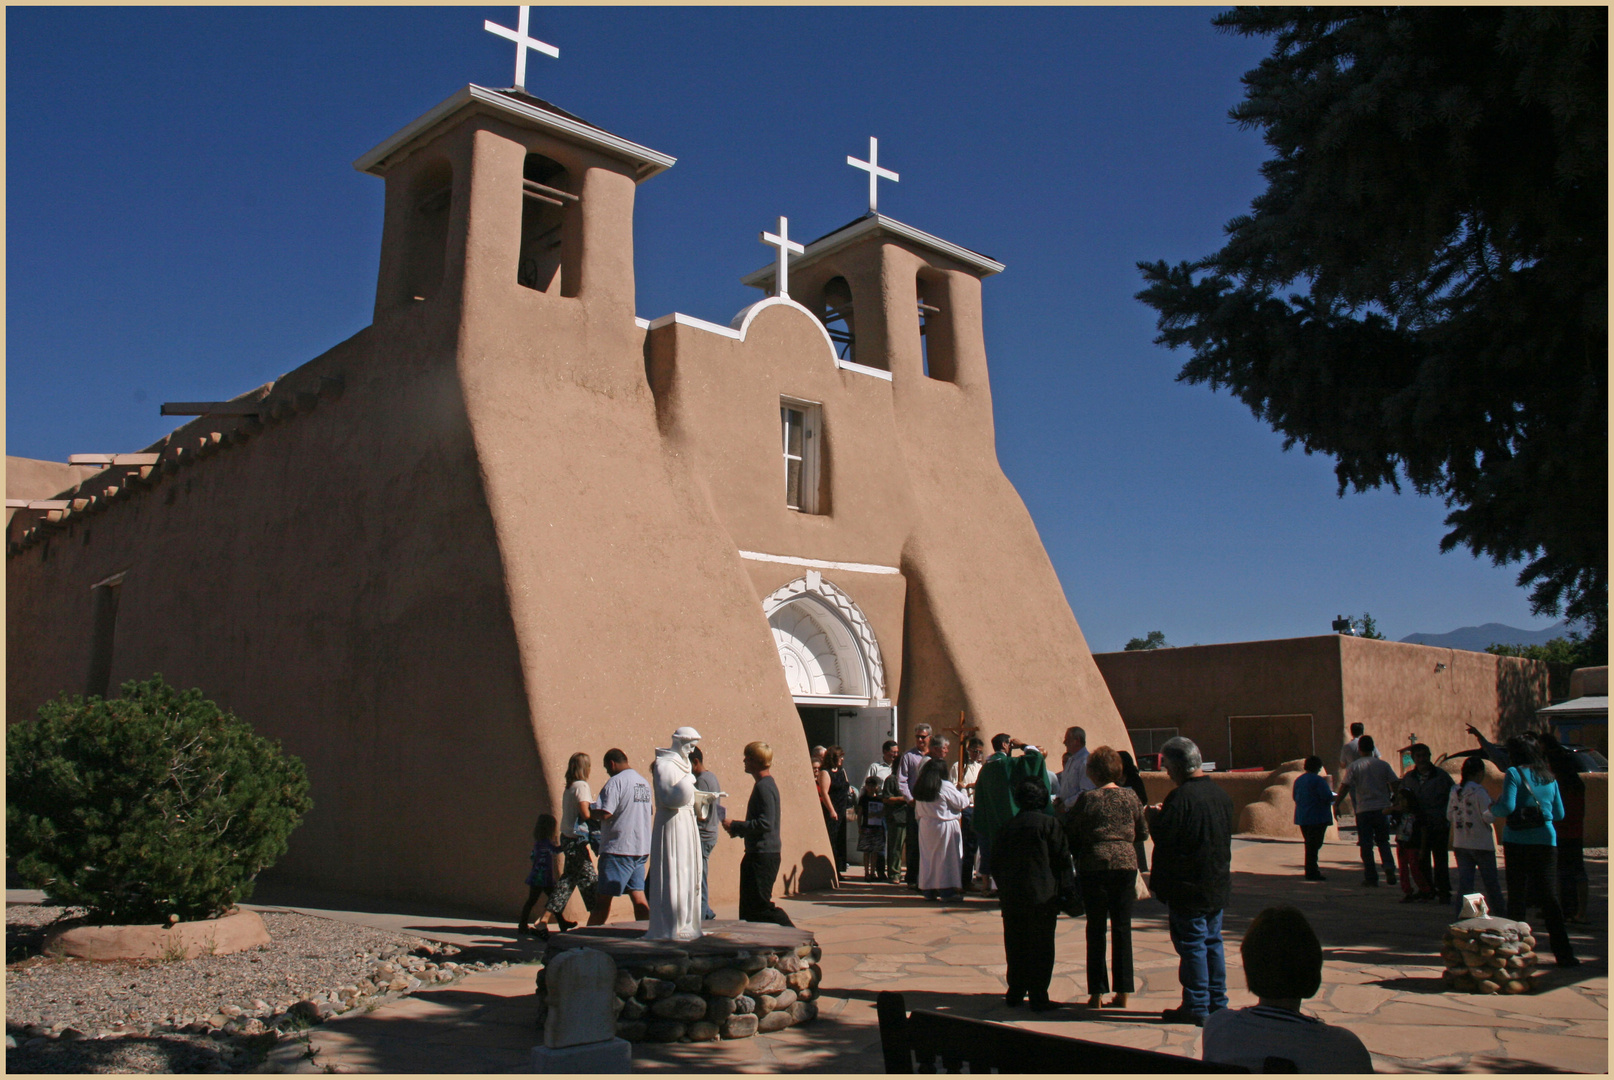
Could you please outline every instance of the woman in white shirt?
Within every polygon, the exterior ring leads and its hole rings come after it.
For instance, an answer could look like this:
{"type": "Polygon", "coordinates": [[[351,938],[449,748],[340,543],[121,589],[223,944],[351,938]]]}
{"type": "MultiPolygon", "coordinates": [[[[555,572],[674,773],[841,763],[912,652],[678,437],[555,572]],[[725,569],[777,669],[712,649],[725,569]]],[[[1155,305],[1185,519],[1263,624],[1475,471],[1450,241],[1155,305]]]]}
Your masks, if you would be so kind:
{"type": "Polygon", "coordinates": [[[1506,911],[1502,887],[1498,874],[1490,796],[1480,782],[1484,775],[1486,758],[1477,754],[1465,759],[1462,769],[1462,783],[1452,789],[1448,798],[1447,816],[1452,826],[1451,844],[1458,870],[1458,884],[1455,910],[1460,911],[1463,895],[1473,892],[1477,870],[1483,881],[1486,899],[1491,914],[1503,917],[1506,911]]]}
{"type": "Polygon", "coordinates": [[[597,873],[589,843],[588,822],[591,818],[590,805],[594,799],[587,781],[591,771],[591,757],[579,751],[570,757],[565,777],[566,789],[563,794],[560,821],[560,840],[564,858],[564,868],[556,883],[546,910],[554,914],[563,933],[578,924],[563,919],[562,914],[574,890],[580,893],[585,907],[591,910],[594,904],[597,873]]]}

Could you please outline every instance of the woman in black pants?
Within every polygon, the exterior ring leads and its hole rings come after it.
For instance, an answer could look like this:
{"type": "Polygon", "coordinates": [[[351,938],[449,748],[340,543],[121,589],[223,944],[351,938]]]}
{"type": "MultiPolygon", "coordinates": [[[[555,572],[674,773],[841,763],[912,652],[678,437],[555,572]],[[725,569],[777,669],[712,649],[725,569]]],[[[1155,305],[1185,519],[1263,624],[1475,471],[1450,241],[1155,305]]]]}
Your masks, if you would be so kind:
{"type": "Polygon", "coordinates": [[[1106,746],[1091,751],[1086,770],[1097,788],[1083,793],[1065,820],[1070,846],[1077,863],[1087,917],[1087,969],[1091,1007],[1124,1007],[1134,987],[1130,921],[1138,874],[1136,844],[1149,837],[1142,806],[1132,790],[1116,785],[1124,772],[1118,751],[1106,746]],[[1111,937],[1111,972],[1105,968],[1106,923],[1111,937]],[[1101,996],[1111,990],[1111,973],[1115,996],[1105,1003],[1101,996]]]}
{"type": "Polygon", "coordinates": [[[847,847],[847,815],[852,803],[852,793],[850,783],[844,768],[844,752],[840,746],[831,746],[826,749],[822,765],[822,774],[828,777],[827,794],[830,806],[826,809],[825,820],[833,852],[837,873],[844,875],[847,869],[846,855],[847,847]]]}
{"type": "Polygon", "coordinates": [[[1578,966],[1580,962],[1574,955],[1556,892],[1556,835],[1553,823],[1564,819],[1564,806],[1556,781],[1542,760],[1536,742],[1526,737],[1515,736],[1505,743],[1511,766],[1506,770],[1502,797],[1492,806],[1493,817],[1508,819],[1503,834],[1509,920],[1524,921],[1529,906],[1539,906],[1548,931],[1550,944],[1559,968],[1578,966]]]}

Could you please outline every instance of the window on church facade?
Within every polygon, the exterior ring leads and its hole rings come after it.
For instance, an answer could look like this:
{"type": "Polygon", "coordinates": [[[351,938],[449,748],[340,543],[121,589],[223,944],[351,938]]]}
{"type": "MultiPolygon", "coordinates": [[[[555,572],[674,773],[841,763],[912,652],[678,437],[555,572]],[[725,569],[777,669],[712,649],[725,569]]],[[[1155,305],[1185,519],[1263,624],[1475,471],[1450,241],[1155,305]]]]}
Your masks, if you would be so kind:
{"type": "Polygon", "coordinates": [[[819,513],[819,485],[821,454],[821,409],[819,405],[783,398],[780,410],[785,479],[785,501],[789,509],[811,514],[819,513]]]}
{"type": "Polygon", "coordinates": [[[821,301],[821,317],[835,347],[838,358],[848,362],[855,362],[854,346],[855,340],[852,297],[850,287],[844,277],[835,277],[825,284],[821,301]]]}
{"type": "Polygon", "coordinates": [[[518,284],[537,291],[567,296],[578,296],[576,257],[568,258],[571,246],[567,241],[569,228],[574,228],[579,198],[573,191],[569,173],[562,165],[545,156],[534,153],[526,156],[523,172],[523,199],[522,234],[517,273],[518,284]]]}

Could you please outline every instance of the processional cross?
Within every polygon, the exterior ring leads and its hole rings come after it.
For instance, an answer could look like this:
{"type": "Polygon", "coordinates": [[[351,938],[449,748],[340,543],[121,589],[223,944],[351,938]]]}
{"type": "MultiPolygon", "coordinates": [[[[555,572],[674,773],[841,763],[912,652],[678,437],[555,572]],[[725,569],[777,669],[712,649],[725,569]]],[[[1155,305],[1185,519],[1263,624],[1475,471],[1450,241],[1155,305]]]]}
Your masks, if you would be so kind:
{"type": "Polygon", "coordinates": [[[760,235],[760,242],[778,247],[775,296],[788,297],[788,261],[791,254],[803,254],[805,250],[803,245],[791,241],[788,236],[788,219],[782,215],[778,219],[778,235],[764,231],[760,235]]]}
{"type": "Polygon", "coordinates": [[[484,29],[516,43],[517,49],[514,87],[525,92],[525,81],[527,52],[530,48],[555,58],[559,56],[558,48],[547,44],[532,37],[528,34],[529,27],[530,5],[519,6],[518,27],[514,30],[496,24],[490,20],[485,20],[484,29]]]}
{"type": "Polygon", "coordinates": [[[966,758],[964,746],[964,741],[966,737],[980,731],[978,725],[970,725],[966,723],[966,713],[961,709],[958,726],[950,728],[944,727],[941,730],[954,736],[954,742],[959,751],[960,782],[962,779],[966,758]]]}
{"type": "Polygon", "coordinates": [[[877,138],[871,136],[869,140],[869,161],[862,161],[849,155],[846,160],[849,165],[869,173],[869,211],[873,214],[877,209],[877,185],[880,179],[888,179],[894,182],[899,180],[898,173],[878,166],[877,152],[878,144],[877,138]]]}

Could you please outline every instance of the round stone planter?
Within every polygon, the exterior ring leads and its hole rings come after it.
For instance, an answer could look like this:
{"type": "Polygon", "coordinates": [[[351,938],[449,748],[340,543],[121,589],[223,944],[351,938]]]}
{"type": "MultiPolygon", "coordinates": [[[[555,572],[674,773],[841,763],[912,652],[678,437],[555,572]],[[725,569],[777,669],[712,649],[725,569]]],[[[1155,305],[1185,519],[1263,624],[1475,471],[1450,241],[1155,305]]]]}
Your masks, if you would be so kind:
{"type": "Polygon", "coordinates": [[[47,951],[62,952],[69,956],[93,960],[132,959],[189,959],[201,955],[223,955],[267,945],[271,940],[263,920],[256,912],[236,909],[226,915],[213,919],[162,925],[125,925],[77,926],[47,935],[44,946],[47,951]]]}
{"type": "MultiPolygon", "coordinates": [[[[643,922],[580,929],[552,937],[545,952],[545,964],[566,949],[589,948],[611,955],[617,966],[615,990],[616,1030],[619,1037],[636,1042],[693,1042],[752,1037],[809,1022],[817,1017],[821,950],[809,932],[765,924],[723,921],[705,923],[706,934],[696,942],[645,942],[643,922]]],[[[538,1022],[541,1026],[548,1011],[544,970],[537,975],[538,1022]]]]}

